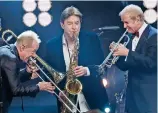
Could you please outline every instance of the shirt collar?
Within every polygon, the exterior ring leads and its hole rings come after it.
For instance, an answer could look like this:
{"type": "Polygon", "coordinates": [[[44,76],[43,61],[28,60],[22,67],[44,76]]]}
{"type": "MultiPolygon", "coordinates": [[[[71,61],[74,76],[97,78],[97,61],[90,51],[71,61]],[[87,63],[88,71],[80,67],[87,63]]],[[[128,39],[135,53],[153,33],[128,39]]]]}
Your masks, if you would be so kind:
{"type": "Polygon", "coordinates": [[[65,47],[66,44],[67,46],[64,34],[62,36],[62,43],[65,47]]]}
{"type": "Polygon", "coordinates": [[[147,26],[147,25],[149,25],[144,22],[140,29],[138,30],[139,34],[139,36],[140,38],[143,32],[147,26]]]}
{"type": "MultiPolygon", "coordinates": [[[[62,36],[62,45],[65,46],[67,45],[66,40],[64,34],[62,36]]],[[[78,38],[77,36],[78,40],[80,39],[78,38]]]]}

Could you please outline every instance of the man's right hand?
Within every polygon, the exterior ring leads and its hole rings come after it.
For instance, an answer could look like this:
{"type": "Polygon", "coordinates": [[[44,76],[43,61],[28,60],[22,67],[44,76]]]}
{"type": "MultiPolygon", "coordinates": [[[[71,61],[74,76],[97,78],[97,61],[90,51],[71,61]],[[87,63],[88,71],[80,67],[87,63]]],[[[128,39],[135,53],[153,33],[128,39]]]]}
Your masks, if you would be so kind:
{"type": "Polygon", "coordinates": [[[47,91],[51,93],[53,93],[54,89],[55,91],[55,86],[51,86],[53,85],[49,82],[40,82],[37,84],[39,87],[40,91],[47,91]]]}
{"type": "Polygon", "coordinates": [[[59,98],[60,96],[59,100],[61,103],[61,99],[64,100],[65,98],[65,97],[62,93],[63,91],[64,95],[65,93],[64,89],[62,92],[59,92],[59,98]]]}

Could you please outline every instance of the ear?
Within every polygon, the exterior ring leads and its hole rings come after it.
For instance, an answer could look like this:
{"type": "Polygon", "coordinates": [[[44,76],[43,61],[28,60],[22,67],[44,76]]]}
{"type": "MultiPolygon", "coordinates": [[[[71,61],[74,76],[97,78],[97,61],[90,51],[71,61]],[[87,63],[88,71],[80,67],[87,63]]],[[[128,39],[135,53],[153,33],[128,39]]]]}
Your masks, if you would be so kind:
{"type": "Polygon", "coordinates": [[[26,46],[20,45],[20,47],[19,47],[21,52],[24,51],[25,47],[26,46]]]}
{"type": "Polygon", "coordinates": [[[64,23],[60,22],[60,24],[62,28],[63,30],[64,28],[64,23]]]}
{"type": "Polygon", "coordinates": [[[136,19],[137,22],[141,21],[140,20],[140,16],[137,16],[136,19]]]}

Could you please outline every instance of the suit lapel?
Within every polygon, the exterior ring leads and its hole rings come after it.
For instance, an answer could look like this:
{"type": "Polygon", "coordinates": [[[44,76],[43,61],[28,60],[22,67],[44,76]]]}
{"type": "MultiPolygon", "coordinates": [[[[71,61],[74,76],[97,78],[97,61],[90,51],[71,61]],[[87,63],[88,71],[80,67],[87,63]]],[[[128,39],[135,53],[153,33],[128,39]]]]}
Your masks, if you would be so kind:
{"type": "Polygon", "coordinates": [[[66,69],[66,66],[64,58],[63,49],[63,48],[62,35],[61,37],[60,35],[59,40],[60,41],[56,41],[60,43],[59,44],[55,44],[60,46],[56,48],[59,50],[57,50],[59,57],[59,64],[63,72],[64,71],[65,73],[66,69]]]}
{"type": "Polygon", "coordinates": [[[143,32],[138,43],[135,51],[138,51],[136,52],[140,51],[141,46],[144,44],[145,44],[145,42],[149,33],[149,24],[143,32]]]}
{"type": "Polygon", "coordinates": [[[81,58],[82,60],[83,54],[83,50],[87,48],[84,48],[84,41],[86,40],[82,32],[80,32],[79,35],[78,39],[79,37],[79,47],[78,60],[78,65],[82,64],[81,60],[82,62],[81,58]]]}
{"type": "Polygon", "coordinates": [[[130,39],[129,44],[128,42],[127,48],[132,49],[132,40],[134,36],[133,35],[129,33],[128,35],[130,39]]]}

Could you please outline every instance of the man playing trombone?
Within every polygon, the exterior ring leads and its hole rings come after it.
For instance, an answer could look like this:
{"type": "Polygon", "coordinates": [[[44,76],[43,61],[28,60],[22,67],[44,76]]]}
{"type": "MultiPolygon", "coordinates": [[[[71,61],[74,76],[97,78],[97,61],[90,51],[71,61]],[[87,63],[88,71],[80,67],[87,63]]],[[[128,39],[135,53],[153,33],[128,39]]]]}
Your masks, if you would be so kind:
{"type": "MultiPolygon", "coordinates": [[[[131,41],[128,43],[127,47],[121,44],[114,50],[113,56],[121,56],[117,63],[116,64],[121,70],[126,71],[128,70],[128,83],[126,93],[126,112],[129,113],[157,113],[157,108],[156,104],[157,100],[157,86],[156,88],[157,80],[157,30],[151,26],[145,23],[144,18],[143,12],[139,6],[135,5],[128,5],[119,14],[124,25],[124,28],[126,28],[128,32],[131,37],[131,41]]],[[[111,44],[109,49],[113,49],[113,44],[111,44]]]]}
{"type": "MultiPolygon", "coordinates": [[[[26,31],[22,33],[17,37],[14,37],[18,39],[17,40],[15,44],[12,44],[0,47],[0,75],[2,78],[2,91],[0,92],[2,97],[1,97],[3,104],[3,110],[2,108],[3,113],[8,113],[8,109],[11,103],[13,96],[35,96],[40,90],[51,92],[54,90],[54,86],[53,86],[48,82],[40,82],[36,84],[34,83],[29,84],[29,81],[23,82],[20,81],[20,74],[19,76],[20,70],[20,66],[19,68],[20,63],[24,61],[26,63],[27,63],[29,58],[33,56],[35,54],[39,47],[40,39],[39,39],[37,34],[32,31],[26,31]]],[[[21,78],[23,74],[24,75],[31,76],[30,70],[26,69],[25,73],[21,73],[21,78]]]]}

